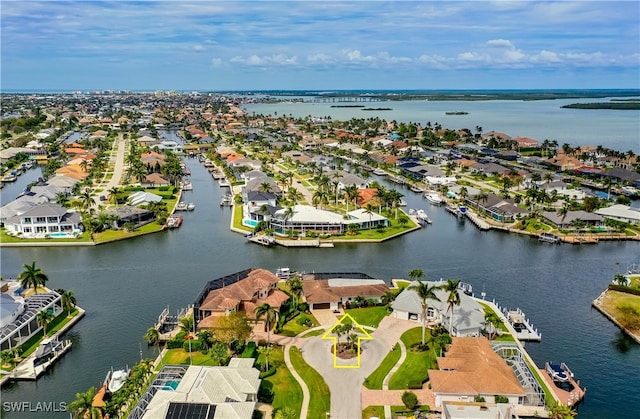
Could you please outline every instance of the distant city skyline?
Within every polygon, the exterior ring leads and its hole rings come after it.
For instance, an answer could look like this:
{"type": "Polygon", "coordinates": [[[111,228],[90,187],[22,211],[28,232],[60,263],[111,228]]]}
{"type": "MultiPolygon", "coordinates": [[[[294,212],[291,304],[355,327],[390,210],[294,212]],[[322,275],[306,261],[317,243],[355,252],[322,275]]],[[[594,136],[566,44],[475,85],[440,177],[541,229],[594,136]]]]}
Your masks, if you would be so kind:
{"type": "Polygon", "coordinates": [[[194,1],[128,2],[3,0],[0,10],[2,37],[1,90],[181,90],[312,90],[387,89],[555,89],[640,88],[640,1],[605,2],[591,1],[514,2],[350,1],[346,2],[246,1],[224,2],[194,1]]]}

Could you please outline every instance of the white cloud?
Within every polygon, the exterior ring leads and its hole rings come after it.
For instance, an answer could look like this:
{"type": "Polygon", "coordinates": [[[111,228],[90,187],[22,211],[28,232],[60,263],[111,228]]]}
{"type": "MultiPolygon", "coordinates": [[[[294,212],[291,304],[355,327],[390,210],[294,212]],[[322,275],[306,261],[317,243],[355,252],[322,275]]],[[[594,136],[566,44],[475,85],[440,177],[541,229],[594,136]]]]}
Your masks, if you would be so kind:
{"type": "Polygon", "coordinates": [[[272,55],[260,56],[254,54],[248,57],[240,56],[236,56],[230,59],[230,62],[236,64],[242,64],[250,66],[254,66],[258,67],[275,65],[280,66],[289,66],[297,64],[297,56],[292,56],[290,57],[283,54],[276,54],[272,55]]]}
{"type": "Polygon", "coordinates": [[[214,58],[212,59],[211,60],[211,67],[215,68],[219,68],[223,66],[223,62],[222,59],[218,58],[214,58]]]}
{"type": "Polygon", "coordinates": [[[495,40],[491,40],[487,41],[486,46],[491,47],[506,48],[513,49],[514,47],[513,43],[511,41],[504,39],[493,39],[495,40]]]}

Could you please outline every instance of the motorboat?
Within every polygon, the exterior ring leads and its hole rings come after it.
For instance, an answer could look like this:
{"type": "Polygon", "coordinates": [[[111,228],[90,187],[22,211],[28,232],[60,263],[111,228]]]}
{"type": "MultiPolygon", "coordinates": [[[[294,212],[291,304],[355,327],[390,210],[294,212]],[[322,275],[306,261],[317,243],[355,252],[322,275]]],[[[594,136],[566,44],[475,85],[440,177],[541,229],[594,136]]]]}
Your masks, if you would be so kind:
{"type": "Polygon", "coordinates": [[[126,368],[128,369],[124,369],[113,371],[113,369],[108,377],[108,388],[109,392],[113,394],[121,388],[124,384],[126,380],[130,373],[130,369],[126,368]]]}
{"type": "Polygon", "coordinates": [[[416,218],[417,218],[419,222],[424,223],[431,224],[432,222],[424,210],[420,209],[416,211],[416,218]]]}
{"type": "Polygon", "coordinates": [[[387,172],[382,169],[376,169],[372,171],[375,175],[382,176],[386,176],[388,175],[387,172]]]}
{"type": "Polygon", "coordinates": [[[435,205],[439,205],[443,204],[443,200],[440,196],[438,192],[426,192],[425,197],[430,203],[435,205]]]}
{"type": "Polygon", "coordinates": [[[463,282],[459,282],[458,287],[458,289],[462,291],[465,294],[471,296],[473,296],[473,288],[471,284],[463,282]]]}
{"type": "Polygon", "coordinates": [[[186,202],[182,201],[181,201],[176,205],[175,210],[178,211],[184,211],[188,210],[188,206],[186,202]]]}
{"type": "Polygon", "coordinates": [[[167,218],[166,227],[166,228],[171,229],[180,227],[181,224],[183,220],[183,216],[181,215],[172,215],[167,218]]]}
{"type": "Polygon", "coordinates": [[[558,244],[560,243],[560,239],[557,235],[550,233],[544,232],[539,235],[539,241],[550,243],[558,244]]]}
{"type": "Polygon", "coordinates": [[[283,279],[288,279],[290,278],[294,275],[289,267],[282,267],[277,269],[275,274],[278,278],[283,279]]]}
{"type": "Polygon", "coordinates": [[[545,368],[550,377],[555,381],[560,382],[567,382],[573,378],[573,374],[569,369],[564,363],[558,364],[554,364],[550,362],[546,362],[545,368]]]}
{"type": "Polygon", "coordinates": [[[193,203],[188,203],[187,206],[187,210],[189,211],[193,211],[195,208],[195,204],[193,203]]]}
{"type": "Polygon", "coordinates": [[[63,349],[64,347],[64,343],[54,338],[45,338],[40,344],[37,348],[34,355],[36,361],[40,361],[42,362],[46,361],[50,358],[55,355],[55,353],[63,349]]]}

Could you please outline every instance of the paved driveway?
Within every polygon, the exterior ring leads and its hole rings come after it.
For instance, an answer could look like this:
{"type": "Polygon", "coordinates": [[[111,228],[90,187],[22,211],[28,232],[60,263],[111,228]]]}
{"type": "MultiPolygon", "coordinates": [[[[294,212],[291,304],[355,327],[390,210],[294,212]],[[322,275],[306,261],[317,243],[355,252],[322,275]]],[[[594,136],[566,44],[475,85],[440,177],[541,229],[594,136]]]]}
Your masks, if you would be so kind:
{"type": "MultiPolygon", "coordinates": [[[[360,391],[365,378],[375,369],[389,352],[390,348],[382,339],[375,339],[362,342],[361,368],[334,368],[333,354],[331,352],[332,340],[323,340],[318,336],[309,339],[303,347],[302,352],[304,359],[308,363],[322,375],[331,392],[331,419],[347,419],[360,418],[362,414],[360,391]]],[[[350,361],[337,360],[339,364],[345,364],[350,361]]]]}

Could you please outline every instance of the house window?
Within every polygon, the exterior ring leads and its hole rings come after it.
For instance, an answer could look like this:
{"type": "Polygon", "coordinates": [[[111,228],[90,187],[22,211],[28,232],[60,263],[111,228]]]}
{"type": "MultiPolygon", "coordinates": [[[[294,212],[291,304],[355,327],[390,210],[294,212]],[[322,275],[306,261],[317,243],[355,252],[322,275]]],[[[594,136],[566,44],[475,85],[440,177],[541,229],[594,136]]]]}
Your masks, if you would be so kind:
{"type": "Polygon", "coordinates": [[[23,219],[23,223],[28,224],[32,223],[32,221],[31,217],[26,217],[23,219]]]}
{"type": "Polygon", "coordinates": [[[37,226],[36,229],[36,233],[46,233],[46,227],[44,226],[37,226]]]}
{"type": "Polygon", "coordinates": [[[58,232],[59,230],[59,226],[55,225],[57,226],[49,226],[49,232],[58,232]]]}
{"type": "Polygon", "coordinates": [[[58,218],[56,217],[47,217],[47,222],[50,223],[56,223],[58,222],[58,218]]]}
{"type": "Polygon", "coordinates": [[[23,230],[24,233],[31,233],[32,229],[31,227],[24,227],[23,230]]]}
{"type": "Polygon", "coordinates": [[[36,217],[36,223],[45,223],[46,221],[46,217],[36,217]]]}

